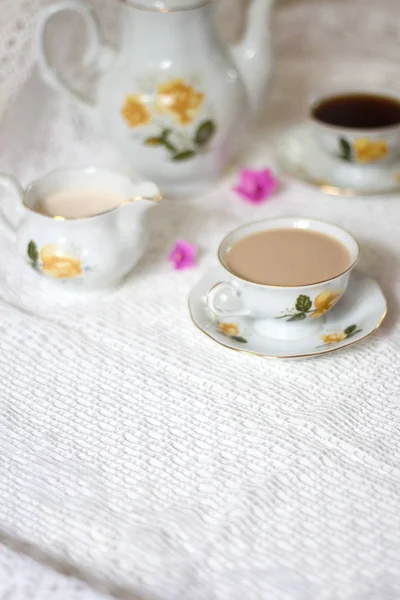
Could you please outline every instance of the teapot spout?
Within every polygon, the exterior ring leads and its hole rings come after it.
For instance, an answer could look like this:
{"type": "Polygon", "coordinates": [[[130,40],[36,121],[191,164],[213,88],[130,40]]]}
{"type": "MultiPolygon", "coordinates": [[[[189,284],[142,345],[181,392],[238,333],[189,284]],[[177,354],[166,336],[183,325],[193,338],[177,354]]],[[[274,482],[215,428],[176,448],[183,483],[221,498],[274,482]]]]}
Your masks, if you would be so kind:
{"type": "Polygon", "coordinates": [[[270,78],[272,65],[271,54],[271,46],[270,21],[274,0],[252,0],[249,8],[248,23],[245,32],[241,41],[232,48],[234,61],[242,77],[248,95],[251,108],[254,115],[258,113],[261,107],[270,78]]]}

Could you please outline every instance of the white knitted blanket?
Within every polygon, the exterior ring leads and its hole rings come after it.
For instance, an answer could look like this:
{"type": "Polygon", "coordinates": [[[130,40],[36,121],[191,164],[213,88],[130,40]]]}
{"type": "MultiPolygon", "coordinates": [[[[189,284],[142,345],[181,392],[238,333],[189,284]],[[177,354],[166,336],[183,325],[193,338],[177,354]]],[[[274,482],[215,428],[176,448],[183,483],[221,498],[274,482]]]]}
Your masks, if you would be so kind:
{"type": "MultiPolygon", "coordinates": [[[[284,180],[280,192],[262,207],[247,206],[230,191],[232,182],[225,182],[201,200],[161,204],[152,214],[150,250],[130,279],[116,294],[89,302],[58,298],[24,266],[8,240],[0,236],[0,533],[6,546],[0,552],[0,599],[93,599],[98,596],[77,579],[122,599],[149,600],[397,600],[400,596],[400,334],[399,315],[400,198],[350,199],[327,197],[296,182],[284,180]],[[350,349],[315,360],[292,362],[269,361],[226,350],[202,335],[190,322],[186,299],[194,283],[216,262],[215,251],[224,233],[249,220],[296,214],[330,220],[348,228],[362,242],[361,268],[379,280],[389,301],[389,315],[379,333],[350,349]],[[172,272],[165,255],[178,237],[200,245],[202,253],[196,270],[172,272]]],[[[275,14],[276,75],[263,121],[251,137],[243,161],[250,166],[273,165],[272,143],[276,134],[299,117],[302,104],[311,90],[331,83],[371,83],[389,86],[398,85],[400,24],[398,0],[306,1],[280,4],[275,14]]],[[[0,170],[16,174],[24,183],[53,168],[89,163],[114,166],[119,160],[106,141],[90,129],[65,101],[49,91],[33,72],[15,101],[8,108],[0,129],[0,170]]]]}

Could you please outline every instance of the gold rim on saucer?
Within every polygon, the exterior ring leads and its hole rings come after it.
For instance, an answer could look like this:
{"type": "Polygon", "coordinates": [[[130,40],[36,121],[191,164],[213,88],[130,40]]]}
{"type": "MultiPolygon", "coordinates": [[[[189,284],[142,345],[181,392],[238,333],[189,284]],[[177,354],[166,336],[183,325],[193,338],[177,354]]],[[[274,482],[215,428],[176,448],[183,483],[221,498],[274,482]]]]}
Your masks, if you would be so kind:
{"type": "Polygon", "coordinates": [[[374,329],[364,336],[345,345],[334,348],[330,348],[326,350],[322,350],[318,352],[310,353],[306,353],[295,355],[276,356],[263,354],[249,350],[244,350],[239,348],[235,348],[219,341],[205,330],[201,328],[199,324],[195,321],[190,304],[190,297],[188,301],[189,314],[194,325],[205,335],[217,344],[230,350],[255,356],[262,358],[269,359],[287,360],[294,359],[307,358],[316,356],[320,356],[341,350],[345,350],[347,348],[365,340],[376,332],[381,326],[387,315],[388,311],[387,306],[374,329]]]}
{"type": "Polygon", "coordinates": [[[304,175],[299,172],[284,166],[280,160],[279,161],[281,172],[285,175],[320,190],[324,194],[333,196],[356,197],[368,197],[384,195],[390,195],[398,193],[400,190],[400,184],[392,189],[381,190],[377,189],[369,190],[359,190],[349,187],[344,188],[330,184],[327,182],[312,178],[304,174],[304,175]]]}

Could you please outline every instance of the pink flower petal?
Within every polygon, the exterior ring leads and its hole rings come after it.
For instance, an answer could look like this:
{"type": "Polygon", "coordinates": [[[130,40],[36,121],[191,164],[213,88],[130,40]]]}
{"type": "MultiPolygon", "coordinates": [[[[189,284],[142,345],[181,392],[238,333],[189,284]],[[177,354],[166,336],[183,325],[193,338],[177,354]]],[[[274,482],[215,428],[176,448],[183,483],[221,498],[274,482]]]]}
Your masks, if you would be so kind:
{"type": "Polygon", "coordinates": [[[239,184],[232,189],[247,201],[257,204],[263,202],[269,198],[271,194],[275,192],[278,186],[278,181],[269,169],[255,170],[243,169],[240,174],[239,184]]]}
{"type": "Polygon", "coordinates": [[[196,263],[197,250],[196,246],[184,240],[178,240],[169,255],[169,259],[173,265],[175,270],[181,270],[194,267],[196,263]]]}

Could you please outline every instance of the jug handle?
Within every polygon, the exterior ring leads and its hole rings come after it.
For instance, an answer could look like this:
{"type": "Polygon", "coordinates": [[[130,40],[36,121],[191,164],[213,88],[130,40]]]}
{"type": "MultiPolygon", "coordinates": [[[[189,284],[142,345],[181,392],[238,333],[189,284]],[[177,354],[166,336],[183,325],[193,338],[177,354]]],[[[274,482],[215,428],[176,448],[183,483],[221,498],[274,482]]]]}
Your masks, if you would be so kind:
{"type": "Polygon", "coordinates": [[[24,195],[24,191],[18,182],[14,177],[0,173],[0,190],[3,189],[11,195],[7,200],[7,205],[5,206],[2,198],[0,205],[0,225],[4,232],[13,240],[15,240],[16,232],[19,223],[23,216],[25,211],[22,203],[24,195]],[[9,202],[11,197],[15,196],[18,198],[18,202],[9,202]],[[10,219],[10,212],[12,216],[10,219]]]}
{"type": "Polygon", "coordinates": [[[78,13],[84,21],[86,26],[88,35],[87,46],[83,60],[83,66],[95,68],[101,72],[105,71],[110,65],[115,54],[115,50],[103,42],[99,23],[90,4],[85,0],[61,0],[57,2],[43,7],[39,13],[36,31],[36,51],[38,64],[44,79],[49,85],[55,89],[66,93],[69,97],[88,108],[94,108],[95,103],[81,92],[70,85],[58,70],[51,65],[45,46],[45,34],[48,23],[56,14],[66,11],[72,11],[78,13]]]}

